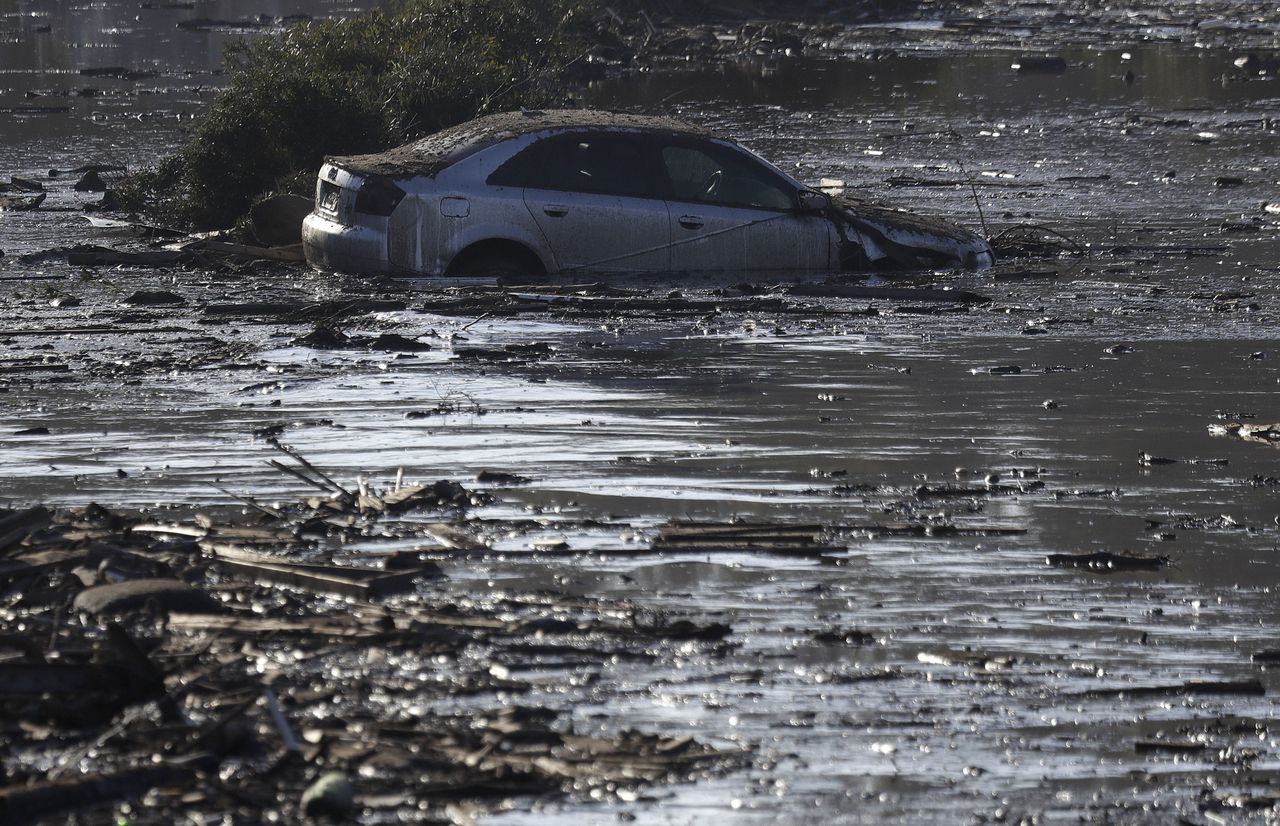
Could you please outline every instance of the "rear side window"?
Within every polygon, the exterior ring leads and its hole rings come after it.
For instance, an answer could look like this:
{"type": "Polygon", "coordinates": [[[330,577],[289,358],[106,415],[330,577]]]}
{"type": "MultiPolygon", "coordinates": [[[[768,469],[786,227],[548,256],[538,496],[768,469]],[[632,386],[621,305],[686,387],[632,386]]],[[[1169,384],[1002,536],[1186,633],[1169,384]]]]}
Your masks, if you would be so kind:
{"type": "Polygon", "coordinates": [[[626,135],[583,135],[560,136],[544,139],[527,148],[497,169],[488,180],[489,184],[553,190],[573,191],[632,197],[663,198],[659,177],[655,175],[648,146],[626,135]]]}
{"type": "Polygon", "coordinates": [[[724,147],[713,144],[680,144],[666,144],[659,151],[673,200],[729,206],[779,210],[789,210],[795,206],[795,188],[767,167],[724,147]]]}

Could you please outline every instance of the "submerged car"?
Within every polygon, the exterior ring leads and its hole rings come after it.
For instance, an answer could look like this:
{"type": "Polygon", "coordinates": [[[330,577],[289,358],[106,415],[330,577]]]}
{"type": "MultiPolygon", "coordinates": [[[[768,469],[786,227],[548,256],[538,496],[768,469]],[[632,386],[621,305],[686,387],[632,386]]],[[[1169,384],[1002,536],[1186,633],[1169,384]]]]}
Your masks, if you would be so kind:
{"type": "Polygon", "coordinates": [[[327,159],[318,176],[314,211],[304,220],[303,239],[307,260],[321,270],[403,276],[495,276],[513,281],[557,275],[624,273],[781,273],[940,268],[985,268],[995,262],[991,247],[982,237],[952,224],[846,198],[833,198],[801,183],[734,142],[667,118],[584,110],[514,112],[482,117],[385,153],[327,159]]]}

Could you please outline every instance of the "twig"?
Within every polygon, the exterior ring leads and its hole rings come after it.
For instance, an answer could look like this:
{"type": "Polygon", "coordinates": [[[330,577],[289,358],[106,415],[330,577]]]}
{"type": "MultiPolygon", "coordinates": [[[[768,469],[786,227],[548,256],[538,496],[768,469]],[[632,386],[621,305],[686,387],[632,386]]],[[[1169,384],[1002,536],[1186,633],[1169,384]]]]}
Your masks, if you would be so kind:
{"type": "Polygon", "coordinates": [[[336,492],[332,488],[325,484],[308,476],[295,468],[286,465],[276,460],[268,460],[271,466],[321,490],[327,493],[332,493],[336,492]]]}
{"type": "Polygon", "coordinates": [[[246,505],[262,512],[276,519],[283,519],[284,515],[279,510],[262,505],[251,498],[247,496],[237,494],[217,484],[211,486],[226,495],[241,502],[246,505]]]}
{"type": "Polygon", "coordinates": [[[990,234],[978,196],[973,178],[967,171],[963,163],[958,161],[958,165],[961,171],[965,176],[970,187],[983,231],[983,235],[989,238],[990,234]]]}
{"type": "Polygon", "coordinates": [[[304,467],[348,497],[354,496],[351,492],[331,477],[319,469],[303,457],[296,449],[272,439],[271,444],[279,450],[292,457],[304,467]]]}
{"type": "Polygon", "coordinates": [[[461,329],[461,331],[465,331],[481,321],[491,316],[491,312],[484,312],[471,322],[465,325],[461,329]]]}
{"type": "Polygon", "coordinates": [[[266,701],[268,711],[280,734],[286,751],[295,754],[301,754],[301,748],[287,719],[280,708],[274,692],[269,688],[263,688],[263,695],[266,701]]]}

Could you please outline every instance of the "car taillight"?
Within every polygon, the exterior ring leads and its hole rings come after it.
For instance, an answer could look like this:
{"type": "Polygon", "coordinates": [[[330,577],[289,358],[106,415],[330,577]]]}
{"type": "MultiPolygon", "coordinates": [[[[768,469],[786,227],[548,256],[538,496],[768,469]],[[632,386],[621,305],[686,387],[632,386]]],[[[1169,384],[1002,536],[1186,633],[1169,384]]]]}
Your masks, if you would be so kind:
{"type": "Polygon", "coordinates": [[[405,195],[404,191],[389,179],[378,176],[370,176],[364,180],[357,194],[355,205],[355,212],[378,216],[389,216],[405,195]]]}

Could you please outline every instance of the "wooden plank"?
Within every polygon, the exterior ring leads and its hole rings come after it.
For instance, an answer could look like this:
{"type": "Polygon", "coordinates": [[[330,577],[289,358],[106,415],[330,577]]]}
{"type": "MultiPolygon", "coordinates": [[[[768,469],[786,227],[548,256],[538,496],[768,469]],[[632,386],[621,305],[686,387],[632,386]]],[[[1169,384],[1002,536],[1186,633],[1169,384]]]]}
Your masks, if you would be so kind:
{"type": "Polygon", "coordinates": [[[252,635],[279,633],[284,634],[298,634],[353,638],[369,638],[381,636],[386,633],[377,628],[353,623],[347,623],[324,617],[316,617],[292,619],[280,619],[251,616],[237,616],[175,613],[168,616],[168,628],[180,630],[241,633],[252,635]]]}
{"type": "Polygon", "coordinates": [[[73,568],[82,563],[88,556],[87,551],[71,550],[49,550],[12,557],[0,561],[0,583],[9,583],[19,578],[51,570],[63,570],[73,568]]]}
{"type": "Polygon", "coordinates": [[[441,544],[448,548],[476,552],[486,552],[490,550],[484,542],[452,525],[441,523],[434,523],[424,527],[424,533],[441,544]]]}
{"type": "Polygon", "coordinates": [[[324,565],[273,563],[227,559],[223,558],[220,563],[234,572],[252,577],[255,581],[298,588],[305,591],[336,594],[360,599],[374,599],[412,591],[415,580],[424,576],[438,575],[439,569],[433,564],[411,571],[389,573],[381,570],[324,565]]]}
{"type": "Polygon", "coordinates": [[[301,243],[282,247],[262,247],[211,240],[201,240],[185,246],[185,250],[193,250],[258,259],[294,262],[306,261],[301,243]]]}

